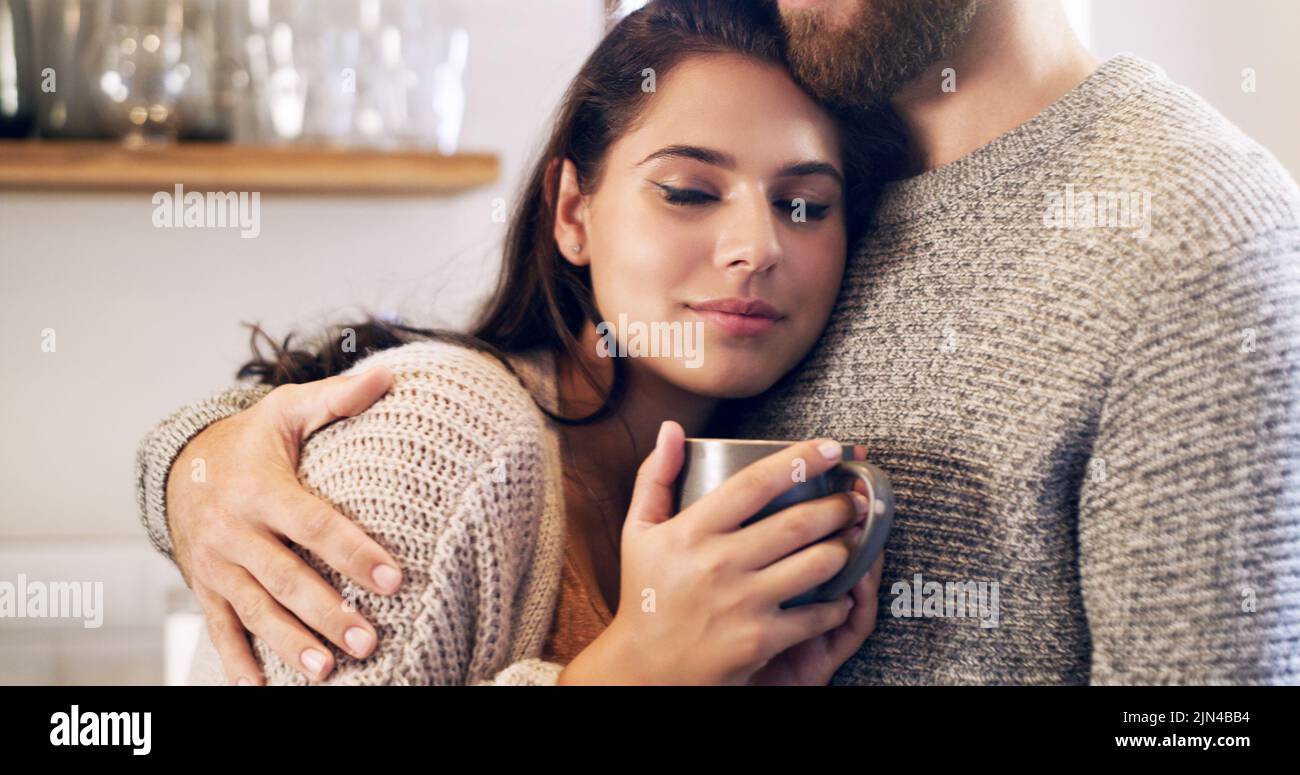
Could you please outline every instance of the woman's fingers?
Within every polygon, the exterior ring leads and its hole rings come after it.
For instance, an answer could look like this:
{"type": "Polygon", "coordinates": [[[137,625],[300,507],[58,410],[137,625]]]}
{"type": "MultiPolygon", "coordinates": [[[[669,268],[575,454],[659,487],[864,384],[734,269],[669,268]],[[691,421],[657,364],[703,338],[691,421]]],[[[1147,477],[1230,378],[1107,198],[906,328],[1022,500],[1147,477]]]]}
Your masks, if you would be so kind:
{"type": "Polygon", "coordinates": [[[874,631],[878,614],[879,594],[883,565],[883,552],[878,558],[871,571],[853,587],[850,593],[855,601],[847,621],[844,625],[828,633],[828,651],[837,664],[841,664],[856,652],[874,631]]]}
{"type": "Polygon", "coordinates": [[[274,538],[261,533],[254,533],[240,547],[240,558],[226,558],[245,566],[270,595],[301,622],[356,658],[364,658],[370,655],[377,643],[377,635],[372,627],[360,614],[345,605],[342,596],[299,556],[274,538]]]}
{"type": "Polygon", "coordinates": [[[680,517],[708,532],[726,532],[734,529],[796,483],[820,475],[842,460],[843,447],[831,439],[816,439],[795,444],[774,453],[742,469],[684,511],[680,517]]]}
{"type": "Polygon", "coordinates": [[[217,575],[217,584],[213,590],[228,601],[245,629],[262,640],[287,664],[297,669],[311,680],[321,680],[332,670],[334,663],[333,655],[314,637],[310,631],[272,598],[262,586],[243,568],[227,564],[217,575]]]}
{"type": "Polygon", "coordinates": [[[261,669],[253,655],[246,632],[232,608],[224,599],[202,584],[195,584],[194,589],[195,596],[205,614],[208,635],[221,661],[229,685],[260,685],[264,682],[261,669]]]}
{"type": "Polygon", "coordinates": [[[736,545],[736,559],[740,567],[747,569],[763,568],[799,549],[831,535],[851,525],[864,516],[870,505],[869,500],[858,492],[837,494],[793,505],[722,538],[736,545]]]}
{"type": "MultiPolygon", "coordinates": [[[[353,521],[342,515],[328,504],[300,487],[296,482],[284,488],[279,500],[273,503],[268,513],[269,525],[273,531],[298,545],[308,549],[337,571],[368,590],[380,594],[391,594],[397,591],[402,578],[399,564],[390,554],[353,521]]],[[[321,578],[307,568],[304,576],[297,580],[304,585],[321,578]]],[[[237,560],[244,565],[242,557],[237,560]]]]}
{"type": "Polygon", "coordinates": [[[775,643],[779,647],[776,653],[811,639],[825,634],[843,626],[857,607],[850,608],[847,596],[839,600],[822,603],[814,603],[781,610],[775,614],[770,627],[775,643]]]}
{"type": "Polygon", "coordinates": [[[844,541],[837,536],[833,536],[791,554],[754,573],[755,594],[757,598],[767,604],[776,605],[783,601],[797,596],[831,579],[844,568],[850,555],[850,550],[844,541]]]}

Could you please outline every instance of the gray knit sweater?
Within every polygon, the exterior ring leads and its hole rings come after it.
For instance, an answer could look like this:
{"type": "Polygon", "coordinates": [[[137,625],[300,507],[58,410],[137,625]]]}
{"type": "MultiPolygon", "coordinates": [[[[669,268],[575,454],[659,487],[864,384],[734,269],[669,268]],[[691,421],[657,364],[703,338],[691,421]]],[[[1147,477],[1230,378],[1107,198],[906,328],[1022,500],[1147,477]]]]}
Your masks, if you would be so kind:
{"type": "Polygon", "coordinates": [[[746,418],[740,433],[775,438],[835,437],[867,443],[871,458],[893,477],[897,513],[886,553],[878,629],[836,675],[833,683],[1300,683],[1300,197],[1295,184],[1274,158],[1192,93],[1137,57],[1120,55],[1031,121],[961,160],[891,187],[863,247],[846,272],[839,304],[815,352],[746,418]],[[998,584],[997,616],[964,616],[947,601],[951,583],[998,584]],[[1114,195],[1127,198],[1127,220],[1114,195]],[[1149,234],[1141,215],[1149,200],[1149,234]]]}
{"type": "MultiPolygon", "coordinates": [[[[886,553],[878,629],[836,675],[833,683],[1300,683],[1300,431],[1296,405],[1300,376],[1300,190],[1274,159],[1190,91],[1171,83],[1159,69],[1132,56],[1119,56],[1031,121],[953,164],[890,186],[860,253],[849,262],[838,307],[819,345],[800,368],[743,413],[736,435],[793,439],[825,435],[869,445],[870,457],[892,475],[898,511],[886,553]]],[[[226,404],[201,403],[182,411],[142,443],[138,478],[144,521],[159,549],[168,550],[162,500],[167,468],[185,441],[205,425],[255,399],[252,393],[226,404]]]]}

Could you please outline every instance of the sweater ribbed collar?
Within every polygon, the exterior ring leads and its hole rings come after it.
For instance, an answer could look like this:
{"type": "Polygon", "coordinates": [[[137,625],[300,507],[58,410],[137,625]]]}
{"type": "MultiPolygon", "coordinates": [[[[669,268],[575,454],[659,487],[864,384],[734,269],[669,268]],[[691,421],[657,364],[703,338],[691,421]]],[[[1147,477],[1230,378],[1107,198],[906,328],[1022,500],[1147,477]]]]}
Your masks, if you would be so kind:
{"type": "Polygon", "coordinates": [[[1150,81],[1167,77],[1162,69],[1130,53],[1121,53],[1103,63],[1083,81],[1031,119],[964,157],[937,169],[888,184],[884,188],[873,221],[877,225],[891,225],[919,217],[948,203],[971,195],[990,182],[1016,168],[1037,163],[1051,163],[1050,149],[1090,125],[1137,89],[1150,81]]]}

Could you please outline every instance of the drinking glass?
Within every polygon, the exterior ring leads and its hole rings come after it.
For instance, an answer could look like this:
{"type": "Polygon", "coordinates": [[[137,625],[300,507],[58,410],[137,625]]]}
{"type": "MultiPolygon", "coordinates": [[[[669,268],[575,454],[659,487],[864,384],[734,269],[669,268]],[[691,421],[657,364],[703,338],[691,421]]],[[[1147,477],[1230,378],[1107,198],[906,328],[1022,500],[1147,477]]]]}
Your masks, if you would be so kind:
{"type": "Polygon", "coordinates": [[[105,128],[131,145],[174,140],[179,126],[177,106],[187,81],[188,69],[181,66],[183,21],[182,5],[176,0],[109,0],[105,31],[99,38],[98,65],[92,69],[99,115],[105,128]]]}

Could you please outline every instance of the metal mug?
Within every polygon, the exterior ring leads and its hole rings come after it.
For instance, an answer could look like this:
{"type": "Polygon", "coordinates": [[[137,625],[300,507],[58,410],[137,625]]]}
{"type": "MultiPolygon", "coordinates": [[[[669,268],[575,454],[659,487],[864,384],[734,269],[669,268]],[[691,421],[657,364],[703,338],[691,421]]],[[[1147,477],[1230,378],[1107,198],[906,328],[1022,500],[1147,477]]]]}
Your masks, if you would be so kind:
{"type": "MultiPolygon", "coordinates": [[[[747,525],[796,504],[830,495],[836,492],[848,492],[859,479],[865,484],[870,503],[861,537],[842,570],[833,578],[802,594],[781,603],[781,609],[816,602],[830,602],[843,597],[868,572],[885,544],[893,520],[894,500],[890,480],[882,470],[865,462],[853,460],[853,446],[844,446],[842,461],[821,475],[794,482],[791,487],[741,524],[747,525]]],[[[796,442],[752,440],[687,438],[685,445],[685,460],[674,485],[674,514],[688,507],[745,467],[796,442]]]]}

